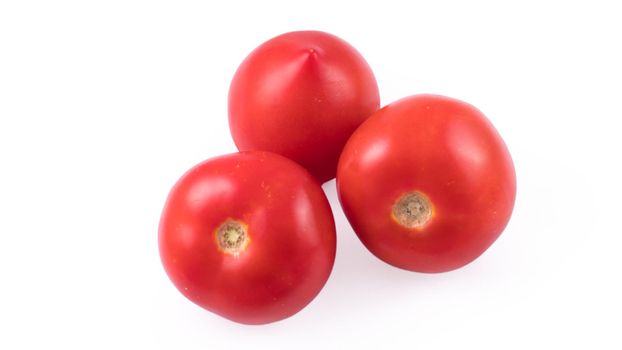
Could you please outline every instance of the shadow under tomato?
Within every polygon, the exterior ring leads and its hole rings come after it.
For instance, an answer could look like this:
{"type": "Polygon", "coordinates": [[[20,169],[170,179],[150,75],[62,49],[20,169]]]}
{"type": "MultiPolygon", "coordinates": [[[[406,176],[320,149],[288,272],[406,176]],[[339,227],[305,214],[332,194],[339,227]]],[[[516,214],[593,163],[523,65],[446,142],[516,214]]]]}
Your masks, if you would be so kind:
{"type": "Polygon", "coordinates": [[[431,285],[443,284],[452,279],[452,273],[434,274],[424,274],[403,270],[392,266],[380,260],[367,250],[355,234],[341,208],[336,191],[335,179],[322,185],[332,208],[335,221],[337,236],[337,248],[336,259],[333,271],[326,285],[317,298],[306,308],[315,310],[306,316],[321,319],[336,312],[351,313],[354,317],[358,309],[370,312],[369,305],[372,304],[379,308],[383,307],[382,299],[388,296],[400,298],[407,295],[417,296],[414,292],[420,288],[427,288],[431,285]]]}

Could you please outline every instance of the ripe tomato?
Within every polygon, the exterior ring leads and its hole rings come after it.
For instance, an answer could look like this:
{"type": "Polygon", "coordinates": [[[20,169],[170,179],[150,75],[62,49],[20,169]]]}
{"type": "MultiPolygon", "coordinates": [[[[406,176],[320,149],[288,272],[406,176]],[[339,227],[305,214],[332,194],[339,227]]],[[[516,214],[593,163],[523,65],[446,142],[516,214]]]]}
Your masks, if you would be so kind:
{"type": "Polygon", "coordinates": [[[337,183],[339,198],[345,213],[354,230],[367,248],[385,262],[404,269],[423,272],[442,272],[458,268],[472,261],[485,251],[502,232],[510,218],[515,198],[516,184],[514,168],[510,155],[503,141],[493,126],[479,110],[461,101],[439,96],[420,95],[402,99],[383,108],[370,117],[352,136],[345,147],[338,166],[337,183]]]}
{"type": "Polygon", "coordinates": [[[252,51],[239,67],[232,81],[229,92],[229,121],[231,133],[239,150],[261,150],[274,152],[285,156],[304,166],[322,183],[335,177],[336,167],[340,153],[345,143],[354,130],[379,107],[379,94],[375,77],[363,57],[351,46],[340,38],[319,31],[300,31],[287,33],[273,38],[252,51]]]}
{"type": "Polygon", "coordinates": [[[247,324],[260,324],[272,322],[291,316],[308,304],[319,292],[327,280],[332,269],[336,248],[335,227],[330,207],[322,189],[308,172],[295,163],[281,156],[264,152],[244,152],[210,159],[192,168],[178,181],[169,194],[160,222],[159,235],[160,255],[166,271],[178,290],[192,301],[204,308],[234,321],[247,324]]]}

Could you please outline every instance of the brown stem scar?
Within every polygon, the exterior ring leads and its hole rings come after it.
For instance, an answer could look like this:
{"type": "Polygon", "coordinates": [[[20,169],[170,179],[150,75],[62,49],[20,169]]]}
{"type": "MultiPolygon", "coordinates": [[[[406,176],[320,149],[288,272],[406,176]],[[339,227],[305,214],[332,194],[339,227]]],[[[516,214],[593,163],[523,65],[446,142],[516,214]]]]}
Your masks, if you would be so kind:
{"type": "Polygon", "coordinates": [[[425,195],[420,192],[415,191],[402,194],[392,207],[392,218],[404,227],[411,229],[424,227],[431,219],[433,210],[431,202],[425,195]]]}
{"type": "Polygon", "coordinates": [[[245,249],[249,242],[247,226],[241,222],[236,220],[228,219],[216,229],[216,240],[219,250],[228,254],[237,255],[245,249]]]}

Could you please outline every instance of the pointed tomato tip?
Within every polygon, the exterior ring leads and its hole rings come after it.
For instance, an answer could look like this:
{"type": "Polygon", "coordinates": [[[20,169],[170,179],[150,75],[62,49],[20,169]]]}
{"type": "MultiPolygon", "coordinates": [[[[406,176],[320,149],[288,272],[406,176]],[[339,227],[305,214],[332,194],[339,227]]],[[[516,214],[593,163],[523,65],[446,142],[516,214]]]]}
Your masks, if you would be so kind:
{"type": "Polygon", "coordinates": [[[307,51],[307,58],[310,59],[317,59],[318,55],[318,53],[316,49],[312,48],[308,48],[307,51]]]}

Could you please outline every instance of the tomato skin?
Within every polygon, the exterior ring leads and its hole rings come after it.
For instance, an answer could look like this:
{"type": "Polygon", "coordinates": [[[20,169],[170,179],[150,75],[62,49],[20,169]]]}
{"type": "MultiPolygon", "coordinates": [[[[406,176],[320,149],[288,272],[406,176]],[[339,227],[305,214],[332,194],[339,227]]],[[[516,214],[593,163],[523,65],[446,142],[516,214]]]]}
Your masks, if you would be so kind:
{"type": "Polygon", "coordinates": [[[321,188],[310,174],[297,164],[283,157],[265,152],[243,152],[212,158],[194,167],[181,177],[170,192],[161,217],[159,232],[159,245],[161,260],[168,275],[180,292],[193,302],[204,308],[231,320],[246,324],[262,324],[277,321],[293,315],[307,305],[319,292],[329,277],[334,261],[336,244],[335,227],[331,209],[321,188]],[[249,242],[238,255],[225,253],[218,245],[216,237],[219,226],[227,220],[238,220],[247,225],[249,242]]]}
{"type": "Polygon", "coordinates": [[[459,268],[481,255],[499,236],[509,221],[515,200],[516,181],[513,163],[507,147],[493,126],[481,112],[469,104],[450,98],[432,95],[415,95],[392,103],[378,111],[356,130],[346,145],[340,159],[337,176],[337,191],[344,211],[355,232],[369,251],[389,264],[408,270],[423,272],[442,272],[459,268]],[[421,228],[405,228],[392,217],[392,208],[401,194],[419,190],[428,197],[433,207],[431,219],[421,228]]]}
{"type": "Polygon", "coordinates": [[[229,94],[229,124],[234,141],[240,151],[261,150],[278,153],[299,163],[313,174],[321,183],[335,177],[336,167],[342,148],[354,130],[368,117],[379,108],[379,93],[375,78],[367,62],[353,47],[338,37],[320,31],[299,31],[284,34],[267,41],[252,51],[240,65],[231,83],[229,94]]]}

